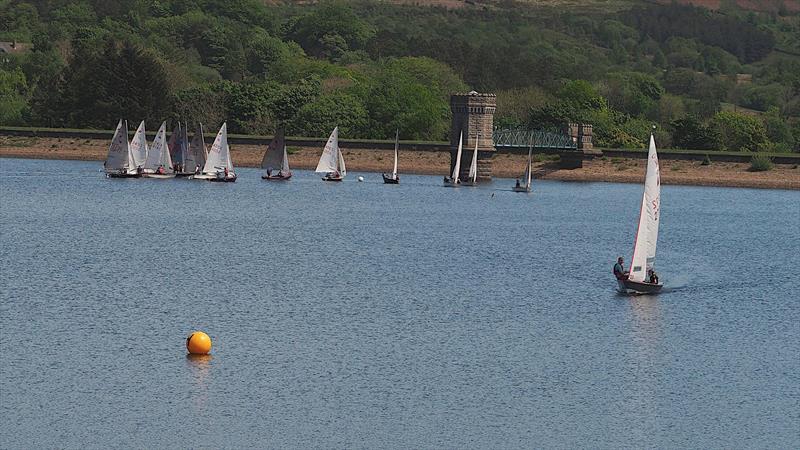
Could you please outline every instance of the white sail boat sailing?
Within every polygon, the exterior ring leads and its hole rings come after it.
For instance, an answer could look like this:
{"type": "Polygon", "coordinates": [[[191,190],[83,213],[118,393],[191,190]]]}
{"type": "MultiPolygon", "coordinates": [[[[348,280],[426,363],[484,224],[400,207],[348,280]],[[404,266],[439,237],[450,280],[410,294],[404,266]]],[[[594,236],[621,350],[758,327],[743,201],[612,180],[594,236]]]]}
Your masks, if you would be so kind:
{"type": "MultiPolygon", "coordinates": [[[[198,127],[187,150],[183,165],[183,171],[176,175],[182,177],[191,176],[195,174],[200,174],[207,160],[208,152],[205,144],[202,124],[198,124],[198,127]]],[[[188,125],[183,129],[184,135],[184,142],[188,142],[188,125]]]]}
{"type": "Polygon", "coordinates": [[[526,168],[525,172],[523,176],[523,180],[525,180],[525,184],[521,186],[519,178],[517,179],[516,184],[513,189],[514,192],[524,192],[528,193],[531,192],[532,170],[532,149],[533,147],[531,142],[529,142],[529,146],[528,159],[526,168]]]}
{"type": "Polygon", "coordinates": [[[279,129],[267,148],[261,163],[261,168],[266,170],[266,174],[262,175],[262,179],[269,180],[289,180],[292,175],[288,161],[288,156],[285,143],[284,130],[279,129]],[[273,174],[273,170],[277,167],[281,167],[277,174],[273,174]]]}
{"type": "Polygon", "coordinates": [[[453,169],[452,173],[450,177],[446,176],[444,178],[444,187],[456,187],[460,185],[460,179],[459,181],[460,172],[461,158],[463,146],[463,130],[460,134],[455,165],[453,169]]]}
{"type": "Polygon", "coordinates": [[[104,166],[106,176],[110,178],[127,178],[138,177],[133,161],[128,139],[127,121],[120,120],[113,136],[104,166]]]}
{"type": "Polygon", "coordinates": [[[331,134],[325,146],[315,172],[326,174],[322,179],[325,181],[342,181],[346,174],[346,169],[344,160],[338,144],[338,125],[331,134]]]}
{"type": "Polygon", "coordinates": [[[394,150],[394,161],[393,170],[391,174],[382,173],[384,184],[399,184],[398,165],[398,158],[399,136],[399,130],[396,130],[396,136],[394,150]]]}
{"type": "Polygon", "coordinates": [[[154,139],[153,144],[149,150],[142,172],[143,177],[150,178],[158,178],[163,179],[175,177],[166,137],[166,122],[163,122],[158,131],[154,139]]]}
{"type": "Polygon", "coordinates": [[[142,169],[147,159],[148,149],[145,132],[145,122],[142,121],[136,131],[130,143],[130,149],[132,161],[132,165],[131,169],[135,170],[137,174],[142,174],[142,169]]]}
{"type": "Polygon", "coordinates": [[[230,154],[230,148],[227,139],[227,128],[226,123],[223,123],[208,154],[206,161],[201,173],[194,176],[191,178],[216,182],[235,182],[237,177],[235,173],[230,154]]]}
{"type": "Polygon", "coordinates": [[[478,144],[480,133],[476,134],[475,145],[471,160],[470,167],[467,180],[461,183],[462,185],[467,186],[473,186],[477,185],[477,171],[478,149],[478,144]]]}
{"type": "Polygon", "coordinates": [[[638,227],[631,264],[630,273],[618,278],[619,290],[624,293],[635,294],[651,294],[658,293],[664,285],[659,283],[654,270],[655,257],[660,215],[660,176],[658,160],[654,138],[651,133],[650,139],[646,174],[638,227]]]}

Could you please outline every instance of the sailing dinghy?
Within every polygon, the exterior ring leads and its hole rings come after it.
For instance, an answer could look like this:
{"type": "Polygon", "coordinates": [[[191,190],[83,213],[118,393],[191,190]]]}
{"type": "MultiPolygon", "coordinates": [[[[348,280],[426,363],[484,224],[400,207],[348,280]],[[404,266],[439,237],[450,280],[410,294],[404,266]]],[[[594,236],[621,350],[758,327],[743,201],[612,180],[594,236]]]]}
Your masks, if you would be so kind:
{"type": "Polygon", "coordinates": [[[223,123],[208,154],[206,161],[201,173],[193,176],[192,179],[205,180],[215,182],[235,182],[237,177],[235,173],[230,154],[230,150],[227,139],[227,128],[226,123],[223,123]]]}
{"type": "Polygon", "coordinates": [[[331,134],[324,148],[323,152],[316,168],[315,172],[325,174],[322,179],[325,181],[342,181],[346,174],[346,169],[344,160],[338,144],[338,125],[331,134]]]}
{"type": "Polygon", "coordinates": [[[133,161],[128,139],[127,121],[120,120],[113,136],[104,166],[106,176],[110,178],[133,178],[138,177],[133,161]]]}
{"type": "Polygon", "coordinates": [[[660,213],[660,174],[655,142],[651,133],[649,148],[646,174],[638,227],[631,264],[631,269],[627,278],[618,279],[619,290],[623,293],[634,294],[654,294],[659,292],[664,285],[660,283],[651,283],[649,279],[650,273],[654,268],[660,213]]]}
{"type": "Polygon", "coordinates": [[[463,141],[463,130],[459,137],[459,142],[457,151],[456,162],[452,173],[450,177],[444,176],[444,187],[456,187],[460,185],[460,179],[459,181],[461,160],[463,141]]]}
{"type": "Polygon", "coordinates": [[[149,148],[147,158],[143,167],[142,176],[148,178],[166,179],[175,177],[166,137],[166,122],[163,121],[154,139],[152,146],[149,148]]]}
{"type": "Polygon", "coordinates": [[[524,185],[520,185],[520,181],[518,178],[513,190],[515,192],[524,192],[528,193],[531,192],[532,168],[532,145],[529,143],[528,161],[524,175],[523,174],[524,185]]]}
{"type": "Polygon", "coordinates": [[[394,151],[394,162],[392,174],[382,173],[384,184],[399,184],[398,163],[398,157],[399,135],[399,130],[397,130],[396,135],[394,151]]]}
{"type": "Polygon", "coordinates": [[[148,154],[148,147],[146,139],[145,126],[145,122],[142,120],[130,142],[130,149],[132,157],[132,168],[139,174],[141,174],[148,154]]]}
{"type": "Polygon", "coordinates": [[[477,185],[477,169],[478,143],[480,135],[478,133],[476,136],[475,145],[471,160],[470,167],[468,174],[468,179],[460,184],[464,186],[473,186],[477,185]]]}
{"type": "MultiPolygon", "coordinates": [[[[202,124],[198,124],[198,127],[188,148],[181,173],[176,174],[180,177],[188,177],[201,173],[207,159],[208,153],[205,143],[202,124]]],[[[184,137],[184,142],[188,142],[188,125],[183,129],[184,137]]]]}
{"type": "Polygon", "coordinates": [[[289,167],[288,156],[285,143],[284,130],[279,129],[267,148],[261,163],[261,168],[267,171],[261,178],[265,180],[274,180],[272,181],[288,180],[292,177],[292,173],[289,167]],[[277,174],[273,174],[273,170],[277,167],[281,167],[277,174]]]}
{"type": "Polygon", "coordinates": [[[188,135],[187,126],[183,126],[178,122],[170,137],[168,143],[169,153],[173,164],[174,172],[176,177],[185,177],[195,173],[195,164],[189,161],[188,135]]]}

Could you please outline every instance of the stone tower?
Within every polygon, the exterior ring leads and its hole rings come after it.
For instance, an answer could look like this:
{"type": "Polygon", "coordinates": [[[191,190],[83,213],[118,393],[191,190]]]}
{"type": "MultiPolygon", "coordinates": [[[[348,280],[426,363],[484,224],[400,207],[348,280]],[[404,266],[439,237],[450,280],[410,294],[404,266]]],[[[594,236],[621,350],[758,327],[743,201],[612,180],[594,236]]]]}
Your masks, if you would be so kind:
{"type": "Polygon", "coordinates": [[[460,132],[463,132],[463,147],[461,161],[460,179],[466,179],[469,170],[475,145],[476,136],[478,140],[478,179],[483,180],[490,180],[492,176],[492,158],[495,152],[493,140],[493,116],[496,109],[496,96],[492,94],[483,94],[472,91],[466,94],[452,94],[450,100],[452,115],[450,141],[451,155],[450,172],[451,174],[455,164],[460,132]]]}

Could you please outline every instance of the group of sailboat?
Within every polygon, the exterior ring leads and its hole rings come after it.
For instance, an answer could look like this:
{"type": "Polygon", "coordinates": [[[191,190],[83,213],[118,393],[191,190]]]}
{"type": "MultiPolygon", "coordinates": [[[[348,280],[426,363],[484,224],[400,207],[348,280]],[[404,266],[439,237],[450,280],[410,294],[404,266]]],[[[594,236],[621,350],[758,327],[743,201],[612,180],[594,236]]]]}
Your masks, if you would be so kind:
{"type": "Polygon", "coordinates": [[[478,145],[480,134],[476,135],[474,151],[473,152],[469,170],[466,180],[461,180],[460,177],[461,159],[463,147],[463,131],[459,136],[459,142],[456,155],[456,161],[451,176],[444,176],[444,186],[447,187],[470,186],[474,186],[478,185],[477,176],[478,145]]]}
{"type": "Polygon", "coordinates": [[[224,122],[209,152],[206,148],[201,124],[190,143],[188,139],[187,126],[178,123],[168,141],[166,134],[166,121],[162,123],[151,145],[146,142],[145,121],[141,122],[132,139],[128,141],[127,121],[120,120],[113,136],[104,166],[106,175],[110,178],[166,178],[185,177],[202,180],[230,182],[235,181],[236,177],[230,155],[230,150],[227,140],[227,130],[224,122]]]}

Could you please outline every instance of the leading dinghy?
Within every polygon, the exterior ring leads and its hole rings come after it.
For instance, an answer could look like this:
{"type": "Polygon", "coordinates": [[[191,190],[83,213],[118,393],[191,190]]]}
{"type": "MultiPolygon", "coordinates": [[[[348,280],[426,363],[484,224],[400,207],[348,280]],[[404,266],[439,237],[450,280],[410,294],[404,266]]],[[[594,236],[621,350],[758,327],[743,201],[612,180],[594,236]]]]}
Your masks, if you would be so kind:
{"type": "Polygon", "coordinates": [[[196,175],[192,177],[193,179],[204,180],[215,182],[235,182],[237,177],[235,173],[230,154],[230,150],[227,139],[227,130],[226,123],[223,123],[209,152],[208,156],[201,174],[196,175]]]}
{"type": "Polygon", "coordinates": [[[654,138],[651,133],[649,147],[647,167],[639,221],[629,275],[617,278],[620,292],[631,294],[654,294],[660,292],[663,284],[659,283],[654,269],[660,214],[660,174],[658,160],[654,138]]]}

